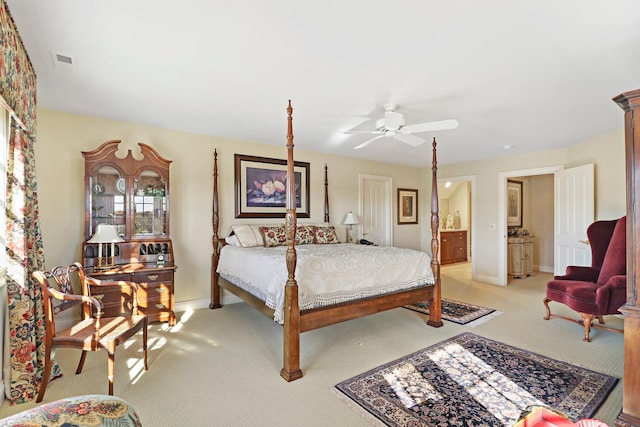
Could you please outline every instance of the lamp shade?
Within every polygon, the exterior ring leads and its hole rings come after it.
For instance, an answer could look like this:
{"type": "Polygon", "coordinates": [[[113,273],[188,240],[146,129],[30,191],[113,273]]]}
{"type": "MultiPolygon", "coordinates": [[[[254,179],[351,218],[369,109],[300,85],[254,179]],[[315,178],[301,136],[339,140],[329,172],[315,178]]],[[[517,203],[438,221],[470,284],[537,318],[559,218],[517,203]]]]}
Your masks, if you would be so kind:
{"type": "Polygon", "coordinates": [[[123,242],[123,240],[118,234],[115,225],[109,224],[98,224],[96,228],[96,233],[86,242],[91,243],[114,243],[123,242]]]}
{"type": "Polygon", "coordinates": [[[359,222],[357,216],[351,212],[349,212],[346,216],[343,222],[344,225],[350,225],[359,224],[359,222]]]}

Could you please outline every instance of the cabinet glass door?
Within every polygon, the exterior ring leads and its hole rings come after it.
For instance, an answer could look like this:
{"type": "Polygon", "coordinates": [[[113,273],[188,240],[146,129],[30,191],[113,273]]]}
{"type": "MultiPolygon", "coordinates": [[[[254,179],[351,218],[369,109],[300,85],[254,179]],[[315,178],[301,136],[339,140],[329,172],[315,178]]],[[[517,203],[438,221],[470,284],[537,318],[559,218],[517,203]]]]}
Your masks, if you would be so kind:
{"type": "Polygon", "coordinates": [[[166,235],[167,204],[166,189],[166,184],[156,172],[149,170],[144,170],[135,181],[134,188],[133,204],[134,214],[134,229],[133,234],[137,236],[154,235],[166,235]]]}
{"type": "Polygon", "coordinates": [[[126,181],[117,169],[109,166],[103,166],[90,178],[91,192],[89,211],[90,219],[89,223],[90,229],[90,235],[94,235],[97,225],[102,223],[115,225],[119,235],[125,235],[126,202],[125,204],[126,181]]]}

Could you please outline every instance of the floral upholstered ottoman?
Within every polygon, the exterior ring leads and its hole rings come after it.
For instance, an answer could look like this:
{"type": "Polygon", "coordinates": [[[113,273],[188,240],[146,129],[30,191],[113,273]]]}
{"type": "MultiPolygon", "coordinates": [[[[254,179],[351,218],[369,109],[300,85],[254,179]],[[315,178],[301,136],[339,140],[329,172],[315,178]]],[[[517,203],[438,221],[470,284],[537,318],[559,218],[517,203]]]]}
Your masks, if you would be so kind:
{"type": "Polygon", "coordinates": [[[133,407],[125,401],[115,396],[103,395],[85,395],[58,400],[30,409],[0,420],[0,427],[10,426],[67,427],[104,427],[141,427],[142,425],[133,407]]]}

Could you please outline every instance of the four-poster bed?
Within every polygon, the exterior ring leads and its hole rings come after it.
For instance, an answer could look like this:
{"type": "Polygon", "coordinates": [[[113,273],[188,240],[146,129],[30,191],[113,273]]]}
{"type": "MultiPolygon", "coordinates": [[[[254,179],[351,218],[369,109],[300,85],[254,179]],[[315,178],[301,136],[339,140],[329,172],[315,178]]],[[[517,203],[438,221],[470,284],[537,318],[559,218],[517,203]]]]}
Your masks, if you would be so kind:
{"type": "MultiPolygon", "coordinates": [[[[398,248],[387,248],[348,244],[342,245],[306,245],[296,250],[296,240],[299,229],[296,218],[292,116],[293,109],[289,100],[288,109],[286,203],[284,232],[286,236],[286,250],[282,247],[264,262],[279,267],[281,258],[285,258],[286,270],[281,278],[274,279],[280,284],[279,295],[271,297],[268,290],[246,285],[252,282],[248,273],[244,271],[236,276],[229,260],[234,252],[245,261],[256,252],[272,251],[279,248],[241,248],[229,246],[219,235],[219,218],[217,150],[214,154],[213,217],[213,246],[211,280],[211,308],[221,308],[221,288],[226,289],[283,325],[283,366],[280,374],[286,381],[293,381],[303,376],[300,366],[300,333],[348,320],[422,301],[429,301],[430,312],[427,324],[433,327],[443,326],[441,318],[441,283],[439,262],[437,172],[436,141],[433,141],[431,216],[431,246],[433,258],[423,252],[398,248]],[[306,273],[310,268],[308,259],[312,251],[316,255],[313,269],[328,272],[327,265],[317,264],[334,255],[329,252],[334,248],[339,257],[375,256],[377,262],[359,262],[371,268],[384,258],[391,260],[387,267],[387,273],[393,270],[392,274],[378,278],[379,274],[370,269],[360,271],[360,275],[387,281],[378,288],[349,288],[349,298],[334,298],[335,287],[341,290],[359,280],[352,275],[344,279],[352,282],[335,284],[339,278],[328,276],[318,284],[323,290],[309,290],[307,284],[313,282],[306,273]],[[227,274],[222,276],[227,280],[220,280],[220,270],[227,274]],[[309,292],[319,292],[317,298],[309,292]],[[272,258],[277,253],[280,258],[272,258]]],[[[324,221],[329,223],[327,167],[325,165],[325,194],[324,221]]],[[[372,285],[368,280],[366,286],[372,285]]]]}

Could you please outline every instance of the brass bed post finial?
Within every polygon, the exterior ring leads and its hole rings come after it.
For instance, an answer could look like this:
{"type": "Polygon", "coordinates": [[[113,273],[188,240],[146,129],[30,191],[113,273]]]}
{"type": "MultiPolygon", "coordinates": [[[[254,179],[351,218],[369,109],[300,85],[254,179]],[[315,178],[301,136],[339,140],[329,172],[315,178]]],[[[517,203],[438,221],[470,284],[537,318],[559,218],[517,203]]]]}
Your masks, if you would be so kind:
{"type": "Polygon", "coordinates": [[[432,184],[431,207],[431,227],[432,231],[431,246],[432,253],[431,266],[435,281],[433,295],[432,304],[430,304],[430,312],[427,324],[433,327],[440,327],[444,325],[441,319],[441,282],[439,256],[439,241],[438,237],[439,231],[439,211],[438,188],[437,165],[437,144],[434,136],[432,144],[433,157],[432,158],[432,184]]]}

